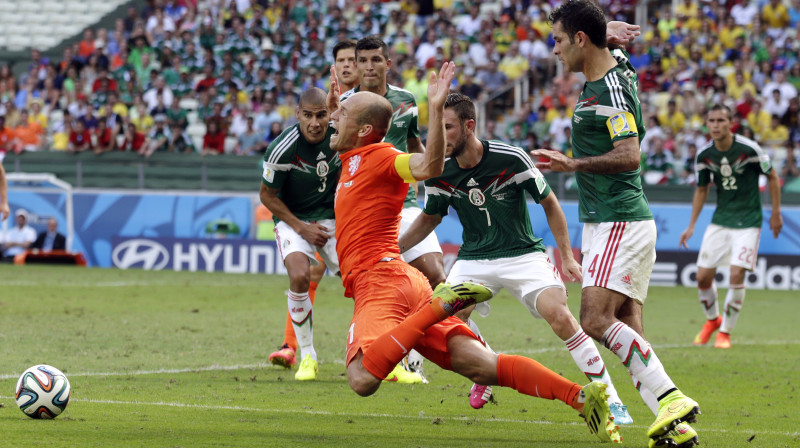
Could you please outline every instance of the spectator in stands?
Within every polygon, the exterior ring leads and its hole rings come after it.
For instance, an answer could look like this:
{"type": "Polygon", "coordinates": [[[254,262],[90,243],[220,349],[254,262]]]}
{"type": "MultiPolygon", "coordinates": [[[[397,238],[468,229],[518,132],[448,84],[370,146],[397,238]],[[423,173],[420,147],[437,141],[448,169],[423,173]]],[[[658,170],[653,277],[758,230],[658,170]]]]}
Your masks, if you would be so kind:
{"type": "Polygon", "coordinates": [[[695,175],[696,173],[695,166],[697,154],[697,145],[694,143],[689,143],[684,157],[680,174],[679,183],[687,185],[696,185],[696,179],[695,175]]]}
{"type": "Polygon", "coordinates": [[[80,120],[76,120],[73,128],[69,135],[69,140],[67,148],[67,151],[74,154],[85,151],[91,151],[93,147],[92,144],[92,140],[90,132],[86,128],[84,122],[80,120]]]}
{"type": "Polygon", "coordinates": [[[112,131],[108,126],[108,120],[102,119],[98,121],[97,127],[92,132],[94,140],[94,147],[93,151],[95,155],[100,155],[106,152],[109,152],[114,150],[116,146],[116,139],[112,131]]]}
{"type": "Polygon", "coordinates": [[[224,153],[225,134],[221,129],[217,120],[210,119],[207,123],[207,131],[203,139],[203,146],[201,154],[204,155],[218,155],[224,153]]]}
{"type": "Polygon", "coordinates": [[[764,110],[771,115],[777,116],[782,118],[785,115],[789,108],[789,100],[782,96],[781,89],[775,87],[771,92],[771,94],[764,103],[764,110]]]}
{"type": "Polygon", "coordinates": [[[66,250],[66,239],[64,235],[58,232],[58,221],[54,216],[48,219],[46,230],[39,233],[34,242],[30,245],[29,249],[37,249],[43,252],[48,252],[62,250],[66,250]]]}
{"type": "Polygon", "coordinates": [[[99,121],[95,114],[94,106],[90,103],[86,103],[85,112],[83,115],[78,118],[78,121],[81,121],[86,129],[90,131],[90,132],[97,128],[99,121]]]}
{"type": "Polygon", "coordinates": [[[768,81],[763,87],[761,91],[762,96],[764,99],[768,99],[772,96],[775,89],[779,89],[781,93],[781,98],[788,100],[789,99],[798,96],[798,91],[793,84],[788,81],[784,70],[774,70],[774,81],[768,81]]]}
{"type": "Polygon", "coordinates": [[[147,107],[141,99],[141,97],[136,97],[134,100],[134,106],[130,111],[130,122],[135,125],[140,132],[148,133],[154,124],[154,119],[147,109],[147,107]]]}
{"type": "Polygon", "coordinates": [[[171,135],[170,129],[167,125],[167,117],[163,114],[159,114],[154,117],[154,126],[149,132],[143,146],[140,149],[139,154],[146,158],[147,158],[156,152],[166,152],[168,148],[171,135]]]}
{"type": "Polygon", "coordinates": [[[752,106],[751,112],[747,115],[746,119],[748,126],[756,136],[756,141],[768,129],[771,124],[771,115],[762,108],[762,102],[759,100],[754,100],[752,106]]]}
{"type": "Polygon", "coordinates": [[[280,121],[277,121],[272,123],[269,129],[264,138],[264,149],[282,133],[283,129],[282,125],[280,121]]]}
{"type": "Polygon", "coordinates": [[[664,143],[661,138],[657,137],[650,140],[650,152],[646,157],[645,167],[643,176],[646,183],[651,184],[664,184],[669,182],[675,177],[674,162],[672,154],[664,149],[664,143]]]}
{"type": "MultiPolygon", "coordinates": [[[[759,140],[763,147],[769,151],[774,158],[777,153],[781,153],[786,150],[787,144],[789,140],[789,129],[781,123],[781,116],[773,114],[771,117],[770,125],[761,133],[759,140]]],[[[782,159],[782,157],[778,157],[778,159],[782,159]]]]}
{"type": "Polygon", "coordinates": [[[20,120],[14,131],[17,141],[15,144],[15,152],[20,153],[23,151],[37,151],[41,149],[42,139],[44,135],[44,131],[37,121],[30,119],[28,109],[22,109],[20,115],[20,120]]]}
{"type": "Polygon", "coordinates": [[[184,153],[192,153],[196,152],[196,148],[191,137],[189,135],[186,130],[179,125],[174,123],[170,124],[170,134],[167,152],[184,153]]]}
{"type": "Polygon", "coordinates": [[[734,5],[731,9],[730,14],[734,19],[738,25],[748,28],[751,28],[754,21],[759,13],[758,6],[755,4],[751,4],[750,0],[741,0],[739,3],[734,5]]]}
{"type": "Polygon", "coordinates": [[[27,224],[28,218],[28,213],[25,209],[19,208],[15,211],[16,226],[6,230],[2,236],[2,261],[7,262],[13,262],[15,256],[26,251],[35,240],[37,235],[33,228],[27,224]]]}
{"type": "Polygon", "coordinates": [[[132,123],[128,123],[125,129],[123,141],[119,148],[122,151],[138,153],[140,152],[146,139],[146,135],[136,129],[136,126],[132,123]]]}
{"type": "Polygon", "coordinates": [[[677,103],[675,99],[670,99],[667,103],[667,107],[666,111],[658,116],[658,120],[661,125],[669,128],[675,133],[683,131],[686,127],[687,120],[685,114],[677,107],[677,103]]]}
{"type": "Polygon", "coordinates": [[[276,110],[274,101],[268,99],[263,103],[261,112],[255,117],[255,126],[259,133],[265,135],[272,127],[273,123],[283,123],[283,118],[277,110],[276,110]]]}
{"type": "Polygon", "coordinates": [[[254,124],[254,118],[251,116],[247,116],[246,121],[246,130],[237,136],[237,144],[235,151],[237,155],[254,155],[263,152],[266,147],[264,141],[263,134],[256,131],[254,124]]]}
{"type": "Polygon", "coordinates": [[[83,37],[79,44],[78,56],[84,60],[88,60],[89,56],[94,52],[95,48],[95,42],[94,33],[91,28],[86,28],[83,33],[83,37]]]}
{"type": "Polygon", "coordinates": [[[513,81],[519,79],[524,76],[528,76],[530,65],[527,58],[520,54],[518,42],[511,42],[505,55],[501,60],[498,69],[505,74],[508,80],[513,81]]]}
{"type": "Polygon", "coordinates": [[[567,115],[565,106],[560,105],[556,108],[558,115],[551,121],[548,135],[553,147],[550,149],[560,150],[564,147],[568,139],[568,136],[564,130],[572,127],[572,119],[567,115]]]}
{"type": "Polygon", "coordinates": [[[480,3],[470,5],[469,10],[469,14],[461,18],[456,27],[459,33],[465,37],[477,35],[482,26],[482,19],[480,16],[480,3]]]}

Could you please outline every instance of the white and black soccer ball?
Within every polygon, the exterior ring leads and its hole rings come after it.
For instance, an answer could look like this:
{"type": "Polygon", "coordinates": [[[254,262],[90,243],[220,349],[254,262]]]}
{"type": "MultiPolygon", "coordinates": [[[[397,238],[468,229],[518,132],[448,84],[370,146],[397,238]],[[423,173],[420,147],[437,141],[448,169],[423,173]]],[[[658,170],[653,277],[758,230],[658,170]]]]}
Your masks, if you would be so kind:
{"type": "Polygon", "coordinates": [[[33,419],[51,419],[61,414],[69,402],[71,391],[70,383],[64,373],[50,365],[36,365],[27,369],[20,377],[16,385],[15,396],[16,402],[22,412],[33,419]]]}

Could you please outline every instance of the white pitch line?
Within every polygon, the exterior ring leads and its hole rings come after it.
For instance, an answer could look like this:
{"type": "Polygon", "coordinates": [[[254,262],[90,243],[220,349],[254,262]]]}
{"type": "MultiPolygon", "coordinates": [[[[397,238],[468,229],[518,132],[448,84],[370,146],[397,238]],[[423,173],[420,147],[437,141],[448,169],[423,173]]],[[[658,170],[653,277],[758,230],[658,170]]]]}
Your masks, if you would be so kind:
{"type": "MultiPolygon", "coordinates": [[[[174,374],[198,372],[228,371],[244,369],[258,369],[272,367],[273,364],[259,363],[257,364],[231,365],[227,366],[217,365],[171,369],[162,369],[110,372],[64,372],[70,376],[85,377],[130,376],[161,374],[174,374]]],[[[749,341],[737,342],[737,345],[757,346],[766,345],[799,345],[800,341],[795,340],[791,341],[784,341],[774,340],[772,341],[749,341]]],[[[508,353],[525,355],[530,354],[557,352],[563,351],[564,347],[544,347],[546,348],[516,350],[508,353]]],[[[689,349],[702,350],[692,344],[668,344],[654,346],[658,349],[689,349]]],[[[4,374],[0,374],[0,380],[13,379],[17,379],[20,373],[8,373],[4,374]]],[[[331,360],[324,360],[323,363],[330,363],[344,366],[345,362],[343,358],[338,358],[331,360]]]]}
{"type": "MultiPolygon", "coordinates": [[[[522,424],[547,425],[583,426],[583,423],[575,422],[553,422],[537,420],[527,420],[500,418],[489,418],[450,416],[443,417],[435,413],[427,414],[423,412],[416,414],[359,413],[337,412],[303,409],[270,409],[234,406],[193,404],[176,402],[150,402],[111,400],[83,399],[73,398],[71,401],[90,403],[142,406],[158,406],[184,408],[230,411],[240,411],[266,413],[295,414],[300,413],[311,415],[325,415],[347,417],[386,418],[420,420],[425,420],[438,417],[458,421],[475,421],[488,423],[495,422],[522,424]]],[[[711,432],[752,435],[756,434],[794,437],[800,435],[800,432],[786,432],[755,430],[731,430],[715,428],[703,428],[701,432],[711,432]]],[[[648,426],[638,425],[629,425],[624,428],[644,429],[648,426]]],[[[0,399],[14,399],[14,397],[0,395],[0,399]]]]}

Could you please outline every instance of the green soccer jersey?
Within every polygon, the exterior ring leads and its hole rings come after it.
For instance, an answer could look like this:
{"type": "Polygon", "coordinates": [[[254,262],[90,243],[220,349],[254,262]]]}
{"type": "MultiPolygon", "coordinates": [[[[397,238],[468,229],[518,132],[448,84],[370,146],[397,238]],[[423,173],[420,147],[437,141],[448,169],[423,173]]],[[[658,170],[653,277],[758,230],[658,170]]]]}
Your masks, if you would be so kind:
{"type": "MultiPolygon", "coordinates": [[[[636,137],[641,141],[645,133],[638,96],[638,76],[623,51],[615,50],[612,54],[619,63],[599,80],[585,83],[574,110],[572,138],[573,157],[578,158],[604,155],[611,151],[615,141],[636,137]]],[[[653,220],[647,200],[642,190],[640,171],[638,167],[634,170],[611,174],[597,174],[577,172],[576,177],[579,193],[579,220],[586,223],[653,220]]]]}
{"type": "MultiPolygon", "coordinates": [[[[419,138],[420,134],[418,123],[418,109],[414,95],[410,92],[404,89],[388,84],[387,85],[387,91],[384,96],[390,103],[394,111],[392,117],[390,127],[383,141],[390,143],[396,148],[403,152],[408,153],[408,146],[407,142],[408,138],[419,138]]],[[[405,207],[412,206],[417,206],[416,191],[416,184],[410,184],[409,191],[404,204],[405,207]]],[[[360,85],[342,94],[340,100],[343,101],[360,90],[360,85]]]]}
{"type": "MultiPolygon", "coordinates": [[[[311,221],[334,218],[334,204],[335,190],[341,165],[341,161],[336,151],[330,149],[329,138],[336,131],[330,126],[323,141],[313,145],[306,141],[297,124],[283,131],[269,146],[263,158],[263,168],[262,181],[267,187],[279,189],[278,196],[296,217],[305,221],[311,221]]],[[[279,222],[276,216],[275,223],[279,222]]]]}
{"type": "Polygon", "coordinates": [[[769,174],[772,170],[770,159],[757,143],[740,135],[733,135],[733,145],[726,151],[719,151],[712,140],[698,152],[695,163],[697,186],[707,186],[713,179],[717,193],[717,206],[712,219],[713,224],[730,228],[762,227],[762,204],[758,181],[761,174],[769,174]]]}
{"type": "Polygon", "coordinates": [[[526,190],[537,203],[551,193],[549,185],[523,149],[495,140],[481,140],[484,151],[481,161],[474,168],[462,169],[454,158],[446,158],[443,175],[426,181],[426,196],[425,213],[446,216],[450,205],[454,208],[463,227],[463,243],[458,254],[459,259],[471,260],[507,258],[545,250],[541,239],[533,235],[525,194],[526,190]]]}

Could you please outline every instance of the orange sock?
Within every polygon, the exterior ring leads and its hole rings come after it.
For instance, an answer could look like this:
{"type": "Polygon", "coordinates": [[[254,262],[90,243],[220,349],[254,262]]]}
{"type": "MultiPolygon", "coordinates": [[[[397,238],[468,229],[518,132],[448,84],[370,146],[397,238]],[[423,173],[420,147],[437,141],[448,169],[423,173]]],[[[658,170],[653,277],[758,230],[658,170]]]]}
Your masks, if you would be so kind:
{"type": "Polygon", "coordinates": [[[579,411],[583,409],[583,403],[575,403],[575,399],[581,390],[581,386],[559,375],[543,365],[532,359],[520,356],[499,354],[497,364],[498,385],[512,388],[523,394],[551,400],[557,399],[564,402],[579,411]]]}
{"type": "Polygon", "coordinates": [[[362,364],[369,372],[378,378],[384,379],[415,345],[424,334],[425,330],[443,319],[441,305],[435,302],[428,306],[424,307],[416,313],[408,317],[397,326],[378,337],[364,353],[362,364]]]}
{"type": "MultiPolygon", "coordinates": [[[[284,343],[296,351],[297,349],[297,340],[295,335],[293,326],[290,315],[287,310],[287,315],[286,319],[284,343]]],[[[314,303],[316,290],[319,284],[315,282],[311,282],[309,290],[309,297],[313,306],[314,303]]]]}
{"type": "Polygon", "coordinates": [[[317,282],[315,282],[311,281],[309,287],[309,292],[308,290],[309,297],[313,305],[315,299],[316,291],[319,285],[317,282]]]}

